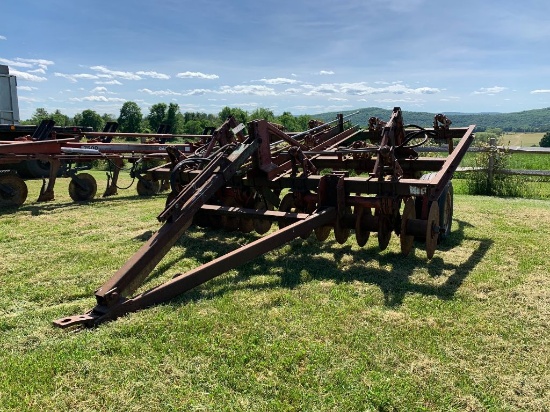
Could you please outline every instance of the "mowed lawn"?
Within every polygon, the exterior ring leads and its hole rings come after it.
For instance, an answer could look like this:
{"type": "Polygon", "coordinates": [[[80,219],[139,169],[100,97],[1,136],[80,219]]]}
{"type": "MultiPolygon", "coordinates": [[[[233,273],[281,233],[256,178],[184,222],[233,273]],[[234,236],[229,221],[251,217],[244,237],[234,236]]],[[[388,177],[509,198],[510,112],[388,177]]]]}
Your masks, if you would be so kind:
{"type": "MultiPolygon", "coordinates": [[[[336,243],[332,234],[327,242],[299,239],[227,273],[172,301],[124,317],[90,330],[62,330],[52,327],[52,319],[83,313],[94,306],[94,290],[113,274],[159,226],[155,216],[163,209],[165,196],[138,198],[134,189],[122,191],[115,197],[74,204],[67,195],[67,180],[59,180],[55,202],[35,204],[40,182],[31,182],[28,202],[17,211],[0,211],[0,411],[146,411],[548,411],[550,407],[550,279],[548,274],[550,235],[550,201],[455,195],[453,234],[429,261],[421,244],[408,257],[401,256],[398,237],[393,237],[387,250],[380,252],[374,235],[363,249],[358,248],[352,235],[344,246],[336,243]]],[[[142,291],[252,240],[258,236],[191,227],[154,272],[142,291]]],[[[93,172],[101,181],[103,173],[93,172]]]]}
{"type": "Polygon", "coordinates": [[[500,142],[498,143],[507,146],[522,146],[527,147],[534,146],[538,146],[545,133],[517,133],[506,133],[500,137],[500,142]]]}

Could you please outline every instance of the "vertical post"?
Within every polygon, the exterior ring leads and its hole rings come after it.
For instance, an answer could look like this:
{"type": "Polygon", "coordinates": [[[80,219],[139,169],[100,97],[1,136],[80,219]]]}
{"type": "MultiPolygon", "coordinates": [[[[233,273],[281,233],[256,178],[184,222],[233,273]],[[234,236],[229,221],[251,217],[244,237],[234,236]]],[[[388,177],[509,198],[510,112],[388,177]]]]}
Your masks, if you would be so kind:
{"type": "Polygon", "coordinates": [[[492,187],[494,178],[494,171],[495,159],[496,151],[498,150],[496,144],[496,138],[492,137],[489,142],[490,146],[489,149],[488,170],[488,184],[489,188],[492,187]]]}
{"type": "Polygon", "coordinates": [[[338,125],[339,131],[340,133],[344,131],[344,127],[343,114],[339,114],[337,115],[338,125]]]}

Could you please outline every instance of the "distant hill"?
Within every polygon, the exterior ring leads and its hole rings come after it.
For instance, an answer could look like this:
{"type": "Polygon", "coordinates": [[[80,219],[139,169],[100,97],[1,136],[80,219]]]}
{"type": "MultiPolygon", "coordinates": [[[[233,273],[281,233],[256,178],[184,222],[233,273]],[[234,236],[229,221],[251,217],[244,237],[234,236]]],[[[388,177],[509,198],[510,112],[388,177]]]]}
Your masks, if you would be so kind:
{"type": "MultiPolygon", "coordinates": [[[[452,120],[452,126],[459,127],[464,127],[473,124],[477,126],[476,131],[483,131],[489,128],[499,128],[506,132],[545,132],[550,131],[550,106],[549,108],[537,109],[519,112],[507,113],[463,113],[451,112],[445,113],[448,118],[452,120]]],[[[349,114],[358,111],[360,112],[351,118],[352,122],[363,126],[367,126],[369,117],[377,117],[385,121],[389,120],[392,111],[380,108],[371,107],[351,111],[339,112],[331,112],[318,114],[311,116],[317,119],[325,121],[330,121],[336,118],[337,113],[349,114]]],[[[434,113],[403,111],[403,117],[406,124],[413,124],[421,126],[428,127],[433,124],[434,113]]]]}

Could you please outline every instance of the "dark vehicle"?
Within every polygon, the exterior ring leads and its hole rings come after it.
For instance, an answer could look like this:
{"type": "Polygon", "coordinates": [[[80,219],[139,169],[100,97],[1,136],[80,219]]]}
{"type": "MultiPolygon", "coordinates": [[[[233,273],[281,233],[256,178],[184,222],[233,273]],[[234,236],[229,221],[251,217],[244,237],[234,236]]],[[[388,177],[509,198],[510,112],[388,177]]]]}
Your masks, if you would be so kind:
{"type": "MultiPolygon", "coordinates": [[[[46,121],[39,125],[23,125],[19,124],[20,120],[17,91],[17,80],[15,75],[10,75],[8,66],[0,65],[0,141],[12,141],[25,136],[30,136],[35,140],[44,140],[54,138],[68,138],[80,136],[84,133],[93,131],[93,129],[88,127],[72,126],[63,127],[59,126],[55,126],[53,121],[46,121]]],[[[7,170],[15,170],[20,175],[25,178],[39,178],[48,176],[49,170],[49,163],[36,160],[31,160],[12,165],[1,165],[0,169],[7,170]]]]}

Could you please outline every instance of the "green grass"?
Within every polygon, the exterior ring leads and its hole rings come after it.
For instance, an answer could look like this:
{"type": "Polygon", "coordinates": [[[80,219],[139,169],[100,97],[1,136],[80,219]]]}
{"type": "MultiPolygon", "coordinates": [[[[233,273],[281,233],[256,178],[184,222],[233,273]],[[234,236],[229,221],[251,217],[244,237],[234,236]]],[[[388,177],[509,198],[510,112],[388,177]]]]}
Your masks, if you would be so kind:
{"type": "MultiPolygon", "coordinates": [[[[0,405],[1,411],[95,411],[182,410],[215,411],[547,411],[550,404],[549,339],[550,287],[547,246],[550,242],[550,201],[541,200],[505,199],[456,195],[453,234],[429,262],[420,244],[408,258],[400,255],[398,238],[393,237],[387,250],[380,252],[374,235],[365,248],[358,248],[352,236],[344,246],[334,242],[332,235],[325,243],[300,239],[229,272],[172,301],[124,317],[93,330],[61,330],[51,327],[52,319],[83,313],[94,306],[93,292],[120,267],[158,226],[155,217],[163,208],[164,197],[138,198],[132,188],[112,198],[74,205],[67,196],[67,180],[58,181],[56,201],[37,205],[39,182],[31,182],[29,200],[18,211],[0,212],[0,405]]],[[[149,288],[251,240],[257,236],[193,228],[173,248],[144,287],[149,288]]]]}

